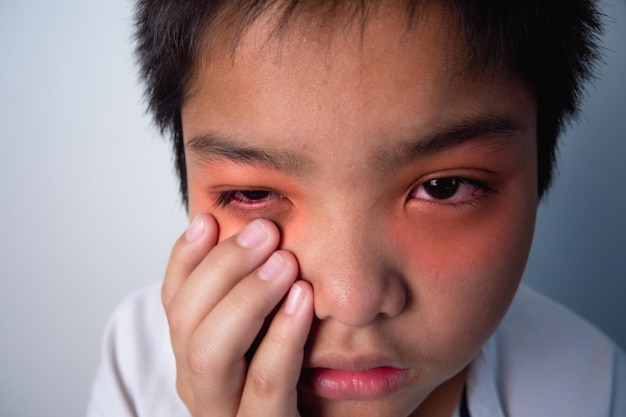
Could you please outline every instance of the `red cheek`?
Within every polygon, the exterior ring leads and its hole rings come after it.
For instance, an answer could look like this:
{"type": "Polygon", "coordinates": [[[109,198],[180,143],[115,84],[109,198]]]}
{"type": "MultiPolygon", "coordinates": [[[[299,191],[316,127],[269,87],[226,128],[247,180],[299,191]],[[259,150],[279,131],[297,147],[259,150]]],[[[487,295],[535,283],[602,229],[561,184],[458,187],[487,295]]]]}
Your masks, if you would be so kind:
{"type": "Polygon", "coordinates": [[[465,209],[445,208],[438,212],[429,212],[425,210],[412,217],[406,217],[388,226],[391,233],[387,235],[387,246],[392,248],[399,258],[396,263],[407,266],[406,270],[424,280],[432,280],[434,285],[450,285],[451,281],[474,280],[493,271],[512,267],[516,269],[526,258],[518,248],[526,246],[527,238],[518,232],[527,222],[501,207],[495,205],[487,209],[477,210],[471,208],[465,213],[458,211],[465,209]]]}
{"type": "Polygon", "coordinates": [[[219,236],[218,241],[222,241],[238,232],[247,223],[245,220],[237,219],[225,215],[220,207],[216,207],[215,201],[207,194],[203,186],[193,181],[189,181],[188,187],[189,197],[189,218],[192,219],[200,213],[208,213],[214,216],[219,226],[219,236]]]}

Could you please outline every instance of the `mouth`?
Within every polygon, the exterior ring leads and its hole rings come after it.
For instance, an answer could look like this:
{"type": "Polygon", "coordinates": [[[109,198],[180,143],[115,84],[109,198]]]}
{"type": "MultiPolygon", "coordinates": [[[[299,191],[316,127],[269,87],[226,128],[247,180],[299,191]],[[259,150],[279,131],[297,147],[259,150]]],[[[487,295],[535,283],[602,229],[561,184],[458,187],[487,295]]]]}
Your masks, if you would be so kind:
{"type": "Polygon", "coordinates": [[[410,369],[387,366],[380,366],[358,370],[318,367],[302,369],[301,384],[317,396],[331,400],[375,400],[384,398],[397,392],[409,385],[416,373],[410,369]]]}

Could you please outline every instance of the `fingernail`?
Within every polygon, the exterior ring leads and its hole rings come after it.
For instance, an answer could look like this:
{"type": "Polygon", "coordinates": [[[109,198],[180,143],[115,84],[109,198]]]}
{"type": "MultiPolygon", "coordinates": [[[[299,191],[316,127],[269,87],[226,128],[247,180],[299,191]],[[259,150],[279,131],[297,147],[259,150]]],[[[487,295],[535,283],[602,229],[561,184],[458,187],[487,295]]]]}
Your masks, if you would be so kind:
{"type": "Polygon", "coordinates": [[[292,285],[286,300],[284,308],[286,313],[289,315],[293,315],[299,310],[302,305],[304,298],[304,293],[302,289],[299,285],[292,285]]]}
{"type": "Polygon", "coordinates": [[[240,246],[247,248],[252,248],[260,244],[266,239],[268,234],[266,228],[260,220],[254,220],[238,233],[236,240],[240,246]]]}
{"type": "Polygon", "coordinates": [[[204,233],[205,227],[204,221],[201,215],[197,215],[192,222],[185,233],[185,237],[188,242],[194,242],[204,233]]]}
{"type": "Polygon", "coordinates": [[[275,252],[261,267],[256,274],[263,280],[268,281],[274,278],[281,272],[285,269],[285,265],[286,265],[284,257],[279,253],[275,252]]]}

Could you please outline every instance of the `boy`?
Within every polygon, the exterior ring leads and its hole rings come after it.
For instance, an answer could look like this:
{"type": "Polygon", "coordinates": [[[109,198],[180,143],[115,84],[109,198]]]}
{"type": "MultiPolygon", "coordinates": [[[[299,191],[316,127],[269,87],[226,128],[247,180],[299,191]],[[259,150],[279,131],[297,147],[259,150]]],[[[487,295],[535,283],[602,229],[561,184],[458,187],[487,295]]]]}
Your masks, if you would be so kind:
{"type": "Polygon", "coordinates": [[[537,204],[550,183],[556,138],[564,122],[576,113],[583,81],[589,77],[596,54],[595,38],[600,26],[594,5],[585,0],[559,2],[379,1],[297,1],[165,2],[142,0],[137,8],[138,52],[152,110],[159,125],[173,136],[183,198],[193,221],[174,246],[161,290],[153,288],[134,295],[118,309],[107,330],[104,361],[94,388],[89,415],[184,416],[626,416],[626,361],[621,351],[587,324],[519,285],[532,238],[537,204]]]}

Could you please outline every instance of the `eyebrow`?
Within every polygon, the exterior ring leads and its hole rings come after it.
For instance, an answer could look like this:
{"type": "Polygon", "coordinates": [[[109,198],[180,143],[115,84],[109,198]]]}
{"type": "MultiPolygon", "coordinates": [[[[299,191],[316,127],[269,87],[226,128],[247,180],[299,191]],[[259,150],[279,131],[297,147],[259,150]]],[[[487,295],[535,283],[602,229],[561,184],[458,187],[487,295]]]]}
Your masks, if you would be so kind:
{"type": "Polygon", "coordinates": [[[215,160],[227,160],[248,165],[265,167],[289,174],[301,176],[309,172],[312,165],[311,160],[306,156],[287,151],[281,150],[262,149],[257,147],[238,143],[235,139],[212,133],[208,133],[202,135],[196,136],[190,139],[185,146],[188,151],[199,160],[206,163],[209,163],[215,160]]]}
{"type": "MultiPolygon", "coordinates": [[[[421,158],[432,156],[471,142],[480,142],[498,145],[504,145],[511,141],[513,136],[527,130],[521,123],[510,117],[489,114],[471,117],[454,123],[434,132],[403,142],[391,149],[381,148],[373,157],[372,163],[376,165],[383,171],[391,171],[421,158]]],[[[260,166],[276,170],[290,175],[303,176],[310,172],[314,166],[313,161],[305,155],[283,150],[266,149],[239,143],[236,139],[214,133],[207,133],[190,138],[185,146],[192,156],[203,164],[219,160],[225,160],[255,166],[260,166]]]]}
{"type": "Polygon", "coordinates": [[[395,164],[410,161],[422,157],[428,157],[470,142],[483,141],[498,144],[505,144],[511,141],[514,135],[527,131],[525,127],[515,119],[505,116],[489,114],[471,117],[454,123],[430,134],[409,141],[402,144],[393,152],[383,152],[383,158],[388,159],[389,163],[395,164]]]}
{"type": "Polygon", "coordinates": [[[475,116],[456,122],[432,133],[414,138],[403,143],[391,150],[383,149],[375,156],[376,161],[380,164],[382,169],[390,169],[407,164],[419,158],[429,157],[468,143],[480,142],[498,145],[505,145],[513,140],[514,135],[525,132],[526,128],[518,121],[506,116],[489,114],[475,116]]]}

